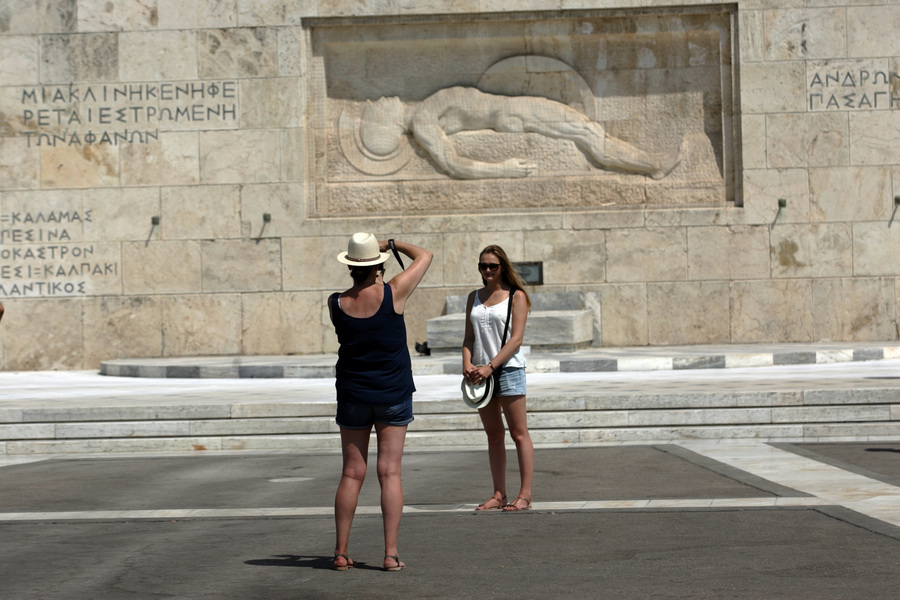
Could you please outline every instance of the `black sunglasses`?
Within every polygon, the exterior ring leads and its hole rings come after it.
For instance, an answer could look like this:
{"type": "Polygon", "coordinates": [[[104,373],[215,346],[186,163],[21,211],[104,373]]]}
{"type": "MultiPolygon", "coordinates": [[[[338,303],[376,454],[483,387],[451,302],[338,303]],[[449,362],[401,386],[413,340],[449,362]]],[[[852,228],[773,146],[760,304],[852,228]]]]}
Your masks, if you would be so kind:
{"type": "Polygon", "coordinates": [[[489,263],[479,262],[478,265],[479,270],[487,270],[492,271],[497,269],[500,267],[500,263],[489,263]]]}

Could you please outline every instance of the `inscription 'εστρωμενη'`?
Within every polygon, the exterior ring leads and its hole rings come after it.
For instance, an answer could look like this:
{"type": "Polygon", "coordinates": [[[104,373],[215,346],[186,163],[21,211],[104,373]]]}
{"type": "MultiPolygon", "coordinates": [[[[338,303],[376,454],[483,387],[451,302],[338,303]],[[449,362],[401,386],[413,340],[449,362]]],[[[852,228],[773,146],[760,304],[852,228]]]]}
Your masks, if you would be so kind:
{"type": "Polygon", "coordinates": [[[52,146],[111,145],[147,143],[159,140],[159,128],[150,129],[153,125],[236,124],[238,119],[237,81],[203,82],[158,83],[30,88],[21,89],[22,122],[28,146],[52,146]]]}

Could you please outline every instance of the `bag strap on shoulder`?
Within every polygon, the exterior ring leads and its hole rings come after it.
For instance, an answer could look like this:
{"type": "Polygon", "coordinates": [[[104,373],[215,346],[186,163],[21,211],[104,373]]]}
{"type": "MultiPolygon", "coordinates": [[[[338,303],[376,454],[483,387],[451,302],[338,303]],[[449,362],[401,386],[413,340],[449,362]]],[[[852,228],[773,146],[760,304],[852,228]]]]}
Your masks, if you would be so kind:
{"type": "Polygon", "coordinates": [[[509,295],[507,316],[501,341],[501,348],[505,345],[509,327],[512,312],[513,308],[513,298],[517,288],[513,287],[510,291],[509,295]]]}

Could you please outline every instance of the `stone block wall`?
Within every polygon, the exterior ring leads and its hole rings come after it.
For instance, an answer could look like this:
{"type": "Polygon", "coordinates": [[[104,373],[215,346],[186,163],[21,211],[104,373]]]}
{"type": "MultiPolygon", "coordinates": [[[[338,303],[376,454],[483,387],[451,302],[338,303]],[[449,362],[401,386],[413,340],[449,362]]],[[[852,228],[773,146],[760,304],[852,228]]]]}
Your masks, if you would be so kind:
{"type": "MultiPolygon", "coordinates": [[[[543,261],[544,285],[533,292],[583,292],[599,298],[594,344],[619,345],[897,340],[900,223],[894,221],[900,178],[900,4],[894,0],[749,0],[731,4],[645,0],[365,0],[6,0],[0,4],[0,299],[7,311],[0,328],[0,369],[94,369],[105,359],[144,356],[319,353],[337,349],[324,302],[330,292],[348,287],[349,278],[334,258],[355,230],[406,239],[435,251],[436,262],[408,306],[409,343],[425,340],[425,321],[442,313],[446,298],[478,286],[477,251],[489,243],[501,244],[515,261],[543,261]],[[498,161],[523,152],[537,158],[535,177],[463,180],[446,175],[414,140],[402,169],[384,174],[356,171],[341,147],[340,115],[365,101],[395,95],[412,105],[451,85],[472,86],[501,59],[537,55],[567,64],[598,100],[594,117],[608,133],[650,150],[667,151],[686,139],[684,162],[663,179],[607,172],[591,162],[568,139],[541,140],[536,134],[464,133],[454,136],[463,152],[492,154],[498,161]]],[[[546,82],[525,95],[552,95],[546,82]]]]}

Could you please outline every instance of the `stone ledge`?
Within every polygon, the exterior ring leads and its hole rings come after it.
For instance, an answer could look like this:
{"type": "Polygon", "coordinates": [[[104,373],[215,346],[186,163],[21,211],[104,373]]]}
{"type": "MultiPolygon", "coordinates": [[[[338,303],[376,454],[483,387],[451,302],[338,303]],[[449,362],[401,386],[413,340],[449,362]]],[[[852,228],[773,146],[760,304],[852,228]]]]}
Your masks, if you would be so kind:
{"type": "MultiPolygon", "coordinates": [[[[551,351],[569,352],[590,347],[593,335],[593,315],[589,310],[574,309],[572,310],[553,310],[533,311],[529,316],[526,330],[529,347],[536,351],[551,351]]],[[[427,320],[427,336],[429,348],[436,352],[447,351],[458,352],[462,345],[465,327],[465,313],[452,313],[427,320]]]]}
{"type": "MultiPolygon", "coordinates": [[[[604,426],[589,428],[570,427],[532,430],[532,438],[536,445],[594,444],[631,442],[636,443],[665,442],[690,439],[752,439],[756,441],[807,442],[864,441],[894,441],[900,433],[900,422],[880,423],[861,422],[857,423],[800,424],[737,424],[717,425],[695,424],[672,426],[646,426],[626,427],[604,426]]],[[[240,435],[227,436],[44,440],[28,440],[0,442],[0,455],[89,454],[144,452],[202,452],[256,450],[334,450],[339,444],[339,433],[311,433],[307,434],[240,435]]],[[[480,428],[471,430],[410,431],[407,435],[407,448],[461,447],[483,447],[485,434],[480,428]]],[[[509,441],[506,447],[514,448],[509,441]]]]}
{"type": "MultiPolygon", "coordinates": [[[[743,346],[739,345],[611,348],[580,348],[570,352],[524,345],[529,372],[561,373],[744,368],[869,361],[900,358],[900,348],[895,342],[876,343],[780,344],[769,346],[743,346]]],[[[337,356],[333,354],[286,356],[204,356],[192,357],[115,359],[102,362],[100,370],[101,375],[119,377],[184,378],[298,378],[302,379],[333,378],[337,356]]],[[[457,374],[460,368],[460,344],[432,356],[412,355],[413,372],[415,376],[457,374]]]]}

